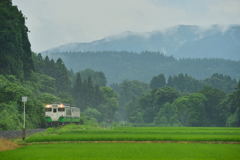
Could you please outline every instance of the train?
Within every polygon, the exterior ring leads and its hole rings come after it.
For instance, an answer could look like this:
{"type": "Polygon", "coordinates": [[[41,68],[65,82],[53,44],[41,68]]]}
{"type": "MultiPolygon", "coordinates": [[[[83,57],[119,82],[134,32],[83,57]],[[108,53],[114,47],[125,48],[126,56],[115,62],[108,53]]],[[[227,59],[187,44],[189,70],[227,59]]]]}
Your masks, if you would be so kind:
{"type": "Polygon", "coordinates": [[[80,123],[80,108],[76,107],[73,107],[67,104],[57,103],[53,104],[46,104],[45,107],[45,119],[48,126],[58,125],[62,125],[70,123],[80,123]]]}

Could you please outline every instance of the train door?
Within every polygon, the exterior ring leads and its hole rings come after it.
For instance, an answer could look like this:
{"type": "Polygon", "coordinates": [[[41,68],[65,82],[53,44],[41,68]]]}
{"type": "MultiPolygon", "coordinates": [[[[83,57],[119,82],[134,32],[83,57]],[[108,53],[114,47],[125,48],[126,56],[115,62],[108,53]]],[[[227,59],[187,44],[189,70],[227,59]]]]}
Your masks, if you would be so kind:
{"type": "Polygon", "coordinates": [[[52,119],[53,121],[57,121],[59,117],[58,114],[58,108],[57,107],[53,107],[52,110],[53,114],[52,112],[52,119]]]}

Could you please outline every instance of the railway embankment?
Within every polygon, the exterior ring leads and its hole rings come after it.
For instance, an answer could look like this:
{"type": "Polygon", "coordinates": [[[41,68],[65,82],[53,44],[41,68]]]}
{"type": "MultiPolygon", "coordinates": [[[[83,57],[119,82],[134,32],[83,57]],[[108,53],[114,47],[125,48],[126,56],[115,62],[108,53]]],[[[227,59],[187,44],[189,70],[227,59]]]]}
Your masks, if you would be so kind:
{"type": "MultiPolygon", "coordinates": [[[[10,139],[13,138],[21,138],[23,133],[22,130],[9,130],[5,131],[0,131],[0,138],[10,139]]],[[[26,131],[26,135],[28,136],[38,132],[42,132],[46,129],[42,129],[42,128],[40,129],[27,129],[26,131]]]]}

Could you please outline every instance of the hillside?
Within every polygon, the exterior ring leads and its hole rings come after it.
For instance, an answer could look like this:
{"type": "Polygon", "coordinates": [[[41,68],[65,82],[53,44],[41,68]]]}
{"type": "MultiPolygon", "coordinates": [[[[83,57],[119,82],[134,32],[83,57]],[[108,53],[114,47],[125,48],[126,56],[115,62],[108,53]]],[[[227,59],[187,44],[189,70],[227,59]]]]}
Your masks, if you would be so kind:
{"type": "Polygon", "coordinates": [[[167,55],[176,57],[181,58],[219,58],[236,60],[240,60],[240,53],[239,55],[240,47],[240,25],[233,25],[225,29],[217,25],[214,25],[207,29],[204,29],[198,26],[184,25],[180,25],[168,29],[164,31],[157,31],[146,33],[138,33],[128,32],[99,40],[87,43],[73,43],[64,45],[48,50],[42,53],[69,52],[74,52],[101,51],[124,51],[135,52],[139,53],[145,51],[159,51],[167,55]]]}
{"type": "Polygon", "coordinates": [[[75,71],[79,71],[84,69],[89,68],[99,71],[105,72],[109,84],[116,82],[120,82],[126,79],[131,80],[138,80],[148,82],[150,81],[152,77],[160,73],[162,73],[168,76],[171,75],[175,75],[179,73],[185,73],[190,75],[198,79],[203,79],[209,77],[214,73],[219,73],[229,75],[234,78],[240,78],[240,61],[236,61],[219,59],[178,59],[168,56],[163,55],[158,52],[144,52],[140,54],[127,52],[68,52],[64,53],[57,53],[47,54],[52,58],[57,59],[58,57],[62,58],[67,67],[72,69],[75,71]]]}
{"type": "Polygon", "coordinates": [[[28,29],[25,25],[25,18],[22,13],[23,12],[20,12],[16,6],[13,6],[11,1],[7,0],[4,0],[0,1],[0,74],[11,74],[15,75],[19,78],[23,78],[23,77],[27,78],[29,77],[32,70],[34,70],[33,65],[32,56],[32,52],[30,47],[30,43],[28,39],[28,29]]]}

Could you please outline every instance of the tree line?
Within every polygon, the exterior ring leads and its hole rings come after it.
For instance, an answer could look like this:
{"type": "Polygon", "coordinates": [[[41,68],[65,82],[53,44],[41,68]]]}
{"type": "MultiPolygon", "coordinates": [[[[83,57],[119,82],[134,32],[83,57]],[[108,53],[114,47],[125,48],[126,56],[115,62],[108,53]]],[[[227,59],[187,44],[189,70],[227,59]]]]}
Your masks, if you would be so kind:
{"type": "Polygon", "coordinates": [[[213,74],[211,77],[204,80],[197,80],[185,74],[180,74],[166,78],[163,73],[153,77],[149,85],[145,83],[137,81],[125,81],[121,83],[111,85],[118,94],[120,103],[119,109],[120,119],[137,124],[151,124],[163,126],[240,126],[240,117],[239,111],[240,107],[239,103],[240,93],[240,83],[228,76],[220,74],[213,74]]]}

